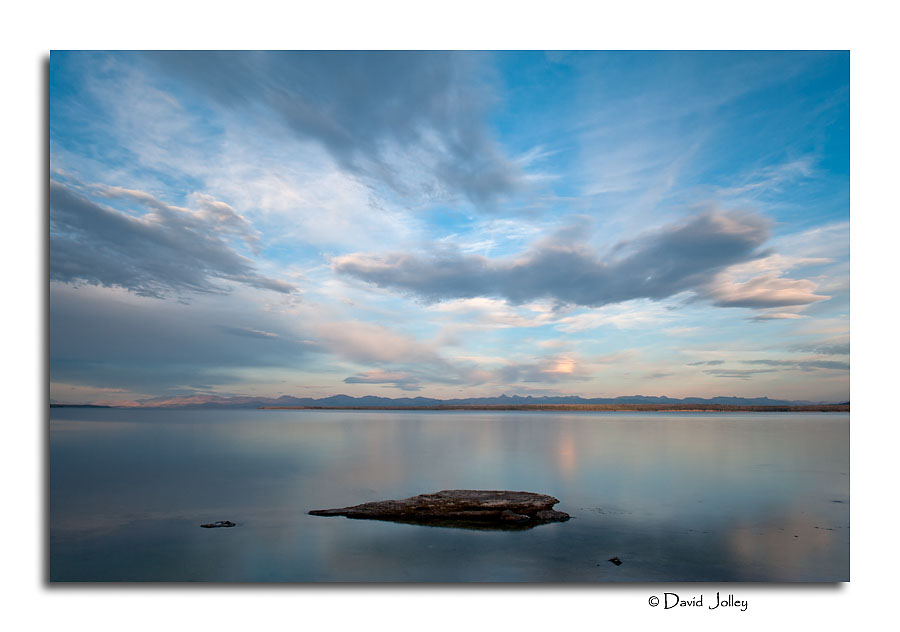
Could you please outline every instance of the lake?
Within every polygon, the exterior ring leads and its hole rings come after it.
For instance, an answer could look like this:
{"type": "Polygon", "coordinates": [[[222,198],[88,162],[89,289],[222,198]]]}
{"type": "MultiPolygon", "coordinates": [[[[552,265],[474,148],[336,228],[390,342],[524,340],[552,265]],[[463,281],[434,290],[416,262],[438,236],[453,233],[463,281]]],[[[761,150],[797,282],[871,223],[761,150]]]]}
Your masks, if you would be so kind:
{"type": "Polygon", "coordinates": [[[849,415],[844,413],[676,413],[404,411],[150,410],[54,408],[49,413],[49,579],[53,581],[334,582],[565,582],[720,581],[832,582],[849,581],[849,415]],[[308,511],[432,492],[445,489],[488,489],[530,491],[555,496],[572,519],[520,531],[471,530],[308,515],[308,511]],[[200,523],[234,520],[235,528],[202,529],[200,523]],[[615,555],[624,562],[619,567],[607,561],[615,555]]]}

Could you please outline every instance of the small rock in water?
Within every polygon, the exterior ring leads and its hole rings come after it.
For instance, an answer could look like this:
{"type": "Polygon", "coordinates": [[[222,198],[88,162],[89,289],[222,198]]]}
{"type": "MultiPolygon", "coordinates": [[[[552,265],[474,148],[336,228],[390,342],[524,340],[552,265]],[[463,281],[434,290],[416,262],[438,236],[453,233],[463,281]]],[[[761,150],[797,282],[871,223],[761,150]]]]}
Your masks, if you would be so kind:
{"type": "Polygon", "coordinates": [[[614,565],[618,566],[622,565],[623,562],[616,556],[612,557],[608,561],[612,562],[614,565]]]}
{"type": "Polygon", "coordinates": [[[213,528],[232,527],[236,526],[236,523],[226,520],[224,521],[218,521],[214,523],[201,524],[200,526],[203,528],[213,528]]]}

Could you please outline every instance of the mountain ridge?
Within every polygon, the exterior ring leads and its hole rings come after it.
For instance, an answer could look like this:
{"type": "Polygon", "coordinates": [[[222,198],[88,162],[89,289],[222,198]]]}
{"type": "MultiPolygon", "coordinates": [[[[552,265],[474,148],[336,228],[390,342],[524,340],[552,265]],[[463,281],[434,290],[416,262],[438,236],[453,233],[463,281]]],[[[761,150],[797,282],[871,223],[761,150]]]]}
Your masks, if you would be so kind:
{"type": "MultiPolygon", "coordinates": [[[[499,396],[444,399],[421,397],[408,397],[394,398],[375,396],[352,397],[343,393],[321,398],[301,398],[285,395],[276,398],[244,396],[211,396],[199,395],[168,397],[158,397],[128,402],[102,401],[94,402],[92,406],[128,408],[214,409],[276,407],[356,408],[408,408],[460,406],[587,405],[631,405],[635,404],[664,405],[783,406],[829,405],[849,403],[800,400],[782,400],[765,397],[746,398],[733,396],[671,398],[667,396],[649,396],[639,395],[587,398],[579,396],[528,396],[503,394],[499,396]]],[[[52,403],[57,406],[68,404],[52,403]]]]}

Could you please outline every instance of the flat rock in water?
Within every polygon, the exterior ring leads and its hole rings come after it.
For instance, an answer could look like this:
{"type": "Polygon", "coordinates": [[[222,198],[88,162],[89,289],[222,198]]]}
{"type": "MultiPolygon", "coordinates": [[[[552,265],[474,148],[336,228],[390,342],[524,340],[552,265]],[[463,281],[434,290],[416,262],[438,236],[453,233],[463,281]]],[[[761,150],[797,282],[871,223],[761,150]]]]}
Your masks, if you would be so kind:
{"type": "Polygon", "coordinates": [[[429,525],[483,529],[527,529],[541,524],[569,520],[569,514],[551,509],[559,500],[551,496],[528,492],[471,490],[444,490],[435,493],[416,496],[400,500],[389,500],[366,503],[349,507],[309,511],[310,515],[325,516],[343,516],[355,519],[370,519],[429,525]]]}

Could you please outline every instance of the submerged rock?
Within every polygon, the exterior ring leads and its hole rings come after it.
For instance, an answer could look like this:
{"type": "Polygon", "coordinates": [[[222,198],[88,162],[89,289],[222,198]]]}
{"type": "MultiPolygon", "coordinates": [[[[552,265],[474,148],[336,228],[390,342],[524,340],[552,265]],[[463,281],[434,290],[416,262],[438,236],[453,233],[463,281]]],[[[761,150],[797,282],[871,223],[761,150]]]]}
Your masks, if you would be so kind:
{"type": "Polygon", "coordinates": [[[617,566],[621,566],[623,562],[617,557],[619,556],[615,556],[607,560],[610,562],[617,566]]]}
{"type": "Polygon", "coordinates": [[[559,500],[551,496],[528,492],[469,490],[445,490],[434,493],[416,496],[400,500],[390,500],[371,502],[349,507],[310,511],[309,514],[319,516],[343,516],[355,519],[369,519],[428,525],[482,529],[517,529],[530,528],[540,524],[569,520],[569,514],[551,509],[559,500]]]}
{"type": "Polygon", "coordinates": [[[201,524],[200,526],[203,528],[215,528],[232,527],[236,526],[236,523],[230,521],[224,520],[226,521],[218,521],[214,523],[201,524]]]}

